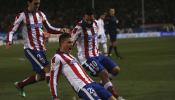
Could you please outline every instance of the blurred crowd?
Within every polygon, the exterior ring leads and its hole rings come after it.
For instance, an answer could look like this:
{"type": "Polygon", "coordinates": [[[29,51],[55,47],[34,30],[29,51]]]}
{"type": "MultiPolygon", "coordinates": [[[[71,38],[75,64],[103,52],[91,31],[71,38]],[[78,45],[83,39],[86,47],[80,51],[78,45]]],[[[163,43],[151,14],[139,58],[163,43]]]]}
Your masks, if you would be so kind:
{"type": "MultiPolygon", "coordinates": [[[[103,12],[112,7],[116,9],[116,15],[119,20],[119,26],[121,30],[122,33],[141,32],[144,27],[146,31],[175,31],[175,12],[173,11],[175,2],[174,0],[145,0],[144,4],[145,18],[144,22],[143,23],[142,14],[142,4],[141,0],[94,0],[94,6],[97,13],[98,14],[99,12],[103,12]]],[[[87,7],[91,7],[93,5],[92,4],[91,0],[42,0],[41,7],[42,11],[49,17],[48,19],[50,23],[54,26],[65,27],[70,27],[70,28],[80,19],[81,13],[82,10],[87,7]]],[[[7,32],[16,14],[26,9],[26,2],[22,0],[9,0],[11,1],[4,0],[0,0],[0,32],[7,32]]]]}

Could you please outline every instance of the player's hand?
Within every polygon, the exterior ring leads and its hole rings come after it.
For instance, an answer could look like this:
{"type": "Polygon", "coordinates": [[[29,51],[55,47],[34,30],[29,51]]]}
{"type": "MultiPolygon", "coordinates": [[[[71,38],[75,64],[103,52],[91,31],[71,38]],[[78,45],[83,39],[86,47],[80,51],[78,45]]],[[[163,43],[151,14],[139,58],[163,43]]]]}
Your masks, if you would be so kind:
{"type": "Polygon", "coordinates": [[[47,40],[50,36],[50,33],[46,32],[44,32],[44,36],[47,40]]]}
{"type": "Polygon", "coordinates": [[[6,45],[6,49],[9,49],[11,46],[10,42],[7,42],[6,45]]]}

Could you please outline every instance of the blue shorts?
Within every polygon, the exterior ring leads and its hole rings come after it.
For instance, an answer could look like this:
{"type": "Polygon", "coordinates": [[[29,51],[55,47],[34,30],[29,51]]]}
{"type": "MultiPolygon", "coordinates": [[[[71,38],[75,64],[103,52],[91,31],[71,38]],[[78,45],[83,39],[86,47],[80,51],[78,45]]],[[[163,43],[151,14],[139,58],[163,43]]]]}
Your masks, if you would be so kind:
{"type": "Polygon", "coordinates": [[[46,58],[46,54],[45,51],[40,51],[28,49],[24,49],[25,56],[27,57],[27,58],[31,63],[34,71],[39,74],[42,75],[44,73],[43,68],[48,65],[49,65],[49,63],[46,58]]]}
{"type": "Polygon", "coordinates": [[[107,57],[103,55],[98,55],[100,56],[88,58],[85,64],[83,64],[83,66],[84,68],[89,70],[91,73],[91,74],[96,75],[96,73],[100,72],[105,69],[107,69],[110,73],[114,67],[118,66],[115,62],[108,57],[107,57]]]}
{"type": "Polygon", "coordinates": [[[112,95],[110,92],[103,87],[98,84],[94,82],[86,85],[79,91],[78,96],[81,98],[83,98],[83,100],[92,100],[92,98],[95,100],[99,100],[100,99],[104,100],[108,100],[112,95]]]}
{"type": "Polygon", "coordinates": [[[109,33],[110,39],[111,42],[116,41],[117,37],[117,34],[114,33],[114,34],[111,33],[110,35],[109,33]]]}

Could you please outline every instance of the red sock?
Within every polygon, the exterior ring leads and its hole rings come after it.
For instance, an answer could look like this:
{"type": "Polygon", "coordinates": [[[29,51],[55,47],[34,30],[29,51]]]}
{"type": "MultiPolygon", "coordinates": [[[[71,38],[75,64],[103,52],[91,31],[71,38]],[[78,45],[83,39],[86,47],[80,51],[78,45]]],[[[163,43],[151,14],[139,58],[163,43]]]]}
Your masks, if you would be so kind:
{"type": "Polygon", "coordinates": [[[109,88],[108,86],[108,91],[110,91],[114,97],[117,97],[115,98],[119,97],[119,95],[115,89],[114,87],[110,86],[109,88]]]}
{"type": "Polygon", "coordinates": [[[37,76],[35,75],[33,75],[29,77],[18,83],[18,85],[21,89],[22,88],[30,84],[36,83],[37,82],[35,77],[37,76]]]}
{"type": "Polygon", "coordinates": [[[46,73],[45,76],[46,83],[49,84],[50,78],[50,73],[46,73]]]}
{"type": "Polygon", "coordinates": [[[49,84],[50,78],[50,76],[46,76],[45,79],[46,79],[46,83],[49,84]]]}

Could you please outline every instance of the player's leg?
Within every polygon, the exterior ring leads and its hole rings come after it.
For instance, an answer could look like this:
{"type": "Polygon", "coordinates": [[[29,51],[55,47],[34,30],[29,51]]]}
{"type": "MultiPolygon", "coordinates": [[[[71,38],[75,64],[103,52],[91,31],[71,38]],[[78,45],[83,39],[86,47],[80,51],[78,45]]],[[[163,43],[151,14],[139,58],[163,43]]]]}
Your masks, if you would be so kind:
{"type": "Polygon", "coordinates": [[[108,56],[111,56],[113,54],[111,53],[113,49],[113,41],[116,39],[114,37],[116,36],[111,33],[110,35],[109,33],[110,41],[110,45],[108,51],[108,56]]]}
{"type": "Polygon", "coordinates": [[[115,55],[121,59],[122,59],[122,58],[119,53],[117,47],[117,34],[113,33],[115,34],[110,34],[110,43],[108,55],[110,56],[112,51],[112,49],[114,49],[115,55]]]}
{"type": "Polygon", "coordinates": [[[116,98],[108,91],[106,89],[100,85],[94,82],[93,84],[92,82],[93,86],[93,87],[99,97],[103,100],[116,100],[116,98]]]}
{"type": "Polygon", "coordinates": [[[19,88],[24,88],[26,86],[37,82],[40,81],[44,80],[44,73],[43,75],[35,74],[34,74],[30,76],[19,82],[16,82],[16,86],[19,88]]]}
{"type": "Polygon", "coordinates": [[[108,50],[107,45],[107,39],[105,34],[104,32],[101,36],[101,39],[100,37],[99,41],[102,46],[102,50],[104,55],[107,56],[108,55],[107,48],[108,50]]]}
{"type": "Polygon", "coordinates": [[[25,97],[25,93],[23,89],[24,87],[29,85],[32,84],[37,83],[35,82],[41,81],[45,79],[45,73],[42,69],[43,67],[39,60],[38,60],[37,56],[37,52],[29,49],[25,49],[25,51],[24,49],[25,55],[30,62],[31,62],[33,69],[33,71],[36,73],[32,75],[19,82],[15,82],[15,87],[20,91],[20,95],[24,97],[25,97]]]}
{"type": "Polygon", "coordinates": [[[105,88],[106,89],[110,91],[114,96],[118,97],[118,94],[113,87],[113,85],[111,81],[110,80],[108,71],[106,69],[99,61],[100,61],[104,58],[101,58],[101,56],[90,58],[86,61],[87,66],[86,64],[86,66],[90,67],[88,68],[93,70],[88,70],[92,72],[91,73],[95,76],[93,73],[94,73],[94,70],[96,75],[97,73],[100,78],[102,82],[102,84],[105,88]]]}
{"type": "Polygon", "coordinates": [[[50,66],[46,66],[44,67],[45,77],[47,84],[49,84],[50,76],[50,66]]]}
{"type": "Polygon", "coordinates": [[[113,49],[112,44],[111,46],[112,43],[110,41],[110,45],[108,51],[108,56],[112,56],[112,53],[111,53],[113,49]]]}
{"type": "MultiPolygon", "coordinates": [[[[119,72],[120,71],[120,67],[113,61],[109,57],[106,57],[107,56],[99,55],[103,57],[100,57],[102,59],[101,62],[103,64],[103,66],[105,66],[105,67],[108,71],[110,73],[109,76],[111,78],[112,76],[115,76],[118,75],[119,72]],[[110,75],[111,75],[111,76],[110,75]]],[[[108,89],[117,98],[117,100],[126,100],[124,99],[121,96],[119,96],[118,92],[117,92],[117,90],[114,88],[114,86],[109,82],[106,84],[106,86],[104,85],[104,87],[106,87],[106,89],[108,89]],[[108,86],[109,85],[109,87],[108,88],[106,86],[108,86]],[[110,84],[112,85],[110,86],[110,84]]]]}
{"type": "MultiPolygon", "coordinates": [[[[101,62],[102,66],[105,66],[103,67],[107,70],[108,74],[108,76],[111,80],[113,75],[117,75],[119,72],[118,68],[119,68],[117,64],[113,62],[110,58],[102,55],[100,55],[100,64],[101,62]]],[[[103,82],[104,87],[110,91],[116,98],[119,96],[117,91],[114,87],[111,81],[109,81],[104,84],[103,82]]]]}
{"type": "Polygon", "coordinates": [[[103,52],[106,57],[108,53],[107,50],[107,43],[105,42],[103,43],[102,44],[103,52]]]}
{"type": "Polygon", "coordinates": [[[106,56],[107,56],[107,52],[108,54],[107,49],[107,38],[105,33],[103,33],[102,38],[102,43],[103,51],[105,55],[106,56]]]}
{"type": "Polygon", "coordinates": [[[123,59],[122,58],[118,51],[117,44],[117,40],[116,40],[112,42],[112,46],[114,49],[115,54],[119,59],[123,59]]]}
{"type": "Polygon", "coordinates": [[[108,71],[111,75],[112,73],[112,76],[114,76],[118,75],[119,71],[120,73],[120,68],[118,64],[114,62],[111,58],[101,55],[100,55],[102,59],[101,62],[104,67],[105,65],[105,67],[108,71]]]}
{"type": "Polygon", "coordinates": [[[117,46],[118,48],[117,40],[117,34],[113,34],[116,36],[113,36],[112,43],[111,43],[114,50],[116,56],[120,59],[122,59],[122,57],[118,51],[118,50],[117,46]]]}
{"type": "Polygon", "coordinates": [[[84,100],[100,100],[100,98],[92,86],[91,82],[90,84],[85,85],[82,89],[80,89],[79,93],[78,91],[78,96],[84,100]]]}
{"type": "Polygon", "coordinates": [[[111,69],[113,70],[109,72],[113,75],[111,76],[114,76],[118,75],[118,74],[120,71],[120,67],[119,66],[115,66],[115,67],[111,69]]]}
{"type": "Polygon", "coordinates": [[[18,82],[16,82],[14,83],[15,87],[19,90],[19,95],[23,97],[27,96],[26,95],[26,93],[24,91],[24,87],[29,85],[32,84],[37,83],[35,82],[41,81],[45,79],[44,77],[44,73],[43,75],[36,74],[32,74],[34,75],[29,76],[23,80],[18,82]]]}
{"type": "MultiPolygon", "coordinates": [[[[40,67],[45,72],[45,79],[46,79],[47,84],[49,84],[49,80],[50,80],[50,65],[49,65],[49,62],[47,61],[46,54],[44,50],[43,51],[39,51],[37,52],[37,58],[41,66],[43,66],[43,67],[40,67]]],[[[49,85],[48,86],[49,86],[49,85]]]]}
{"type": "Polygon", "coordinates": [[[109,78],[109,74],[105,68],[104,70],[99,73],[99,76],[102,82],[102,84],[104,87],[106,89],[114,95],[112,96],[115,96],[117,98],[119,96],[118,93],[114,87],[112,83],[109,78]]]}

